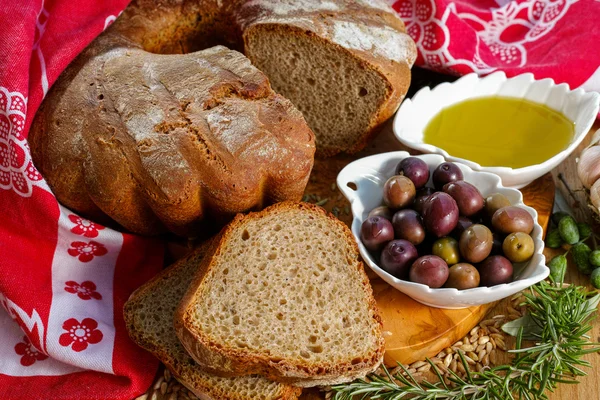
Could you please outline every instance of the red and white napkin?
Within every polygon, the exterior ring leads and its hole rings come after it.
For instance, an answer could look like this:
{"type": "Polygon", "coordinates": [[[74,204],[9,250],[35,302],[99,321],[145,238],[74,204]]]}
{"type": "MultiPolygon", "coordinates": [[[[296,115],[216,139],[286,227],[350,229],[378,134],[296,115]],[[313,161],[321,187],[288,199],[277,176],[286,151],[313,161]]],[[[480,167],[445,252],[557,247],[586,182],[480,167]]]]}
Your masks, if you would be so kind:
{"type": "Polygon", "coordinates": [[[591,91],[600,91],[600,0],[388,0],[404,21],[408,32],[417,44],[418,52],[417,65],[453,75],[462,75],[473,72],[486,74],[499,70],[505,71],[508,77],[531,71],[537,79],[552,78],[557,82],[568,82],[572,88],[581,87],[591,91]]]}
{"type": "MultiPolygon", "coordinates": [[[[129,341],[122,317],[122,305],[132,291],[161,269],[163,258],[163,245],[157,240],[118,232],[82,218],[58,204],[31,160],[27,137],[33,116],[49,88],[72,59],[113,21],[127,4],[128,0],[2,0],[0,6],[0,304],[0,399],[130,399],[144,392],[152,382],[158,361],[129,341]]],[[[600,0],[528,0],[524,1],[460,0],[388,0],[404,20],[419,49],[418,65],[457,75],[473,72],[484,74],[503,69],[509,75],[532,71],[537,78],[550,77],[577,87],[600,91],[600,0]]]]}
{"type": "Polygon", "coordinates": [[[158,361],[130,341],[123,322],[122,307],[131,292],[162,268],[163,245],[156,240],[121,233],[84,219],[58,204],[45,182],[32,163],[27,140],[27,133],[35,112],[49,88],[69,62],[92,40],[110,24],[127,4],[127,0],[70,1],[62,0],[0,0],[0,303],[3,307],[0,311],[0,399],[130,399],[144,392],[152,382],[158,366],[158,361]]]}

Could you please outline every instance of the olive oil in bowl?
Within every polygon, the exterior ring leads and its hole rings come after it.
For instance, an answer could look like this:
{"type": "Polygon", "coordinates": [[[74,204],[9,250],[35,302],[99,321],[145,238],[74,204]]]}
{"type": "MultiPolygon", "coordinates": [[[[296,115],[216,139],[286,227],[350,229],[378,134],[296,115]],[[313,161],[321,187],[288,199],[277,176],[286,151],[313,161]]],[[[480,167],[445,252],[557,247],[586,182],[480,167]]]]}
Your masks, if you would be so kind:
{"type": "Polygon", "coordinates": [[[568,147],[574,136],[574,123],[561,113],[546,106],[523,99],[493,96],[467,100],[442,109],[426,126],[424,134],[424,142],[445,150],[450,155],[475,162],[485,167],[498,166],[519,168],[542,163],[568,147]]]}

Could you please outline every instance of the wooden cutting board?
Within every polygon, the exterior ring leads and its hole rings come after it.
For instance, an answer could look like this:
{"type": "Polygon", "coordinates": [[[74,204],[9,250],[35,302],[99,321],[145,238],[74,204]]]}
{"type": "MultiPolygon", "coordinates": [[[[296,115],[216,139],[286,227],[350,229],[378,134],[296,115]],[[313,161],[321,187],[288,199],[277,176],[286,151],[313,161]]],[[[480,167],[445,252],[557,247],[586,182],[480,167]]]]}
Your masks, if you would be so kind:
{"type": "MultiPolygon", "coordinates": [[[[375,297],[384,321],[384,331],[386,335],[386,344],[385,363],[392,366],[397,362],[407,364],[433,356],[466,335],[485,315],[497,303],[457,310],[449,310],[433,308],[419,303],[388,285],[368,269],[375,297]]],[[[378,153],[408,149],[399,144],[388,126],[367,149],[355,155],[342,155],[322,160],[317,158],[305,195],[312,202],[319,201],[324,208],[337,215],[340,220],[350,225],[352,217],[349,205],[335,185],[336,178],[340,170],[349,163],[359,158],[378,153]]],[[[555,187],[551,174],[546,174],[522,190],[526,204],[536,209],[539,215],[538,221],[546,230],[553,206],[555,187]]]]}

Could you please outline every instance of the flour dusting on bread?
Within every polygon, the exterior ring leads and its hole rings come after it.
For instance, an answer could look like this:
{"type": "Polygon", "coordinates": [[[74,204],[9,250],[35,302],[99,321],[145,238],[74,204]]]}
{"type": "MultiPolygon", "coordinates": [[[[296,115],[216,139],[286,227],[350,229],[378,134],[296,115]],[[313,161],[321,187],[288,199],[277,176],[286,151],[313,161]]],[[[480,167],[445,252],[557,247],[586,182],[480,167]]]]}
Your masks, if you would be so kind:
{"type": "Polygon", "coordinates": [[[415,61],[414,52],[414,43],[408,35],[388,27],[368,27],[364,25],[349,21],[335,21],[333,28],[333,40],[337,43],[346,48],[369,52],[399,62],[405,62],[411,67],[415,61]]]}

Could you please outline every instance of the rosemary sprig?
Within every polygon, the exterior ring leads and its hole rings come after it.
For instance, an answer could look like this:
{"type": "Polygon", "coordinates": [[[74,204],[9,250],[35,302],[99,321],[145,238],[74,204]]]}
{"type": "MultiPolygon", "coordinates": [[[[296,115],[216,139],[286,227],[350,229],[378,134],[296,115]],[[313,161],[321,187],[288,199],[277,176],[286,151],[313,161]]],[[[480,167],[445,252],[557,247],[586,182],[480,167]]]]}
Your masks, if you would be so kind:
{"type": "Polygon", "coordinates": [[[446,381],[436,366],[428,360],[438,379],[434,382],[419,381],[401,365],[402,371],[392,376],[384,366],[384,375],[372,374],[365,380],[358,380],[351,383],[332,386],[334,400],[376,399],[383,400],[413,399],[418,400],[448,399],[495,400],[523,399],[530,400],[547,399],[547,392],[554,390],[559,383],[577,383],[577,377],[587,375],[583,368],[591,365],[581,357],[586,354],[599,351],[598,343],[592,343],[588,334],[600,299],[600,294],[591,293],[582,287],[558,285],[543,281],[531,288],[524,301],[530,312],[523,317],[506,325],[502,328],[516,336],[516,349],[509,351],[516,354],[510,365],[501,365],[479,372],[470,372],[463,354],[459,353],[462,364],[467,372],[464,378],[451,371],[446,381]],[[534,344],[529,347],[521,347],[524,339],[534,340],[534,344]]]}

